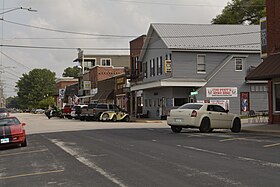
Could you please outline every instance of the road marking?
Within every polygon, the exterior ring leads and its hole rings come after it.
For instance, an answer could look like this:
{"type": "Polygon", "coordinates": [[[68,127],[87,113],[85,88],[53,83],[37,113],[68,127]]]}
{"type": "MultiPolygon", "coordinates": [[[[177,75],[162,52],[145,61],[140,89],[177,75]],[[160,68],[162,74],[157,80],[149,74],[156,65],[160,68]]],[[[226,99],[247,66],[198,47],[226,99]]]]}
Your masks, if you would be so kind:
{"type": "Polygon", "coordinates": [[[43,149],[41,150],[32,151],[22,152],[16,153],[4,154],[0,155],[0,157],[3,157],[17,155],[26,154],[35,153],[49,151],[47,149],[43,149]]]}
{"type": "MultiPolygon", "coordinates": [[[[202,149],[194,147],[186,146],[182,146],[185,148],[197,151],[204,152],[217,155],[227,157],[229,158],[233,158],[244,161],[249,161],[257,163],[264,166],[269,166],[275,168],[280,168],[280,163],[276,163],[264,161],[251,158],[239,156],[235,156],[227,155],[228,154],[213,151],[202,149]]],[[[179,145],[177,145],[177,147],[182,147],[179,145]]]]}
{"type": "Polygon", "coordinates": [[[279,146],[280,144],[280,143],[274,143],[276,144],[265,145],[264,148],[272,147],[277,146],[279,146]]]}
{"type": "Polygon", "coordinates": [[[186,146],[182,146],[185,148],[197,151],[209,153],[218,155],[222,156],[226,156],[226,154],[218,152],[211,151],[207,150],[194,147],[186,146]]]}
{"type": "Polygon", "coordinates": [[[264,166],[269,166],[275,168],[280,168],[280,163],[276,163],[268,162],[260,160],[250,158],[244,157],[238,157],[238,159],[247,161],[251,161],[257,163],[258,163],[264,166]]]}
{"type": "Polygon", "coordinates": [[[7,179],[17,178],[22,177],[33,176],[38,175],[42,175],[46,174],[55,173],[63,172],[65,170],[52,170],[54,171],[39,172],[33,173],[21,174],[12,176],[0,177],[0,180],[7,179]]]}
{"type": "MultiPolygon", "coordinates": [[[[241,140],[253,140],[253,138],[258,138],[256,137],[243,137],[241,138],[229,138],[221,140],[218,141],[223,142],[228,141],[241,140]]],[[[254,140],[256,141],[260,141],[263,142],[261,140],[254,140]]]]}
{"type": "Polygon", "coordinates": [[[99,173],[109,180],[118,185],[122,187],[128,187],[120,181],[111,174],[107,173],[105,170],[98,166],[93,162],[82,156],[76,151],[65,145],[64,142],[59,141],[55,139],[50,139],[51,143],[52,142],[63,150],[67,153],[69,154],[78,160],[78,161],[99,173]]]}

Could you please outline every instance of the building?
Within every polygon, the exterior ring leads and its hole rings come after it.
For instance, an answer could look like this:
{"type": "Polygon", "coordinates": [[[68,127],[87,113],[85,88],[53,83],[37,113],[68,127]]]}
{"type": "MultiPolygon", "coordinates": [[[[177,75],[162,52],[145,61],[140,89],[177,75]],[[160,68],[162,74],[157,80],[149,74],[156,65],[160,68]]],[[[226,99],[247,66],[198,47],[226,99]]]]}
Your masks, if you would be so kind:
{"type": "Polygon", "coordinates": [[[269,106],[268,110],[269,118],[269,124],[280,124],[280,33],[280,14],[278,13],[280,8],[280,1],[276,0],[266,0],[266,14],[267,12],[266,21],[266,33],[264,31],[264,35],[266,34],[266,40],[265,44],[267,56],[259,66],[246,77],[247,80],[268,80],[268,94],[269,106]]]}
{"type": "MultiPolygon", "coordinates": [[[[143,72],[142,67],[142,62],[139,61],[140,54],[145,41],[146,35],[143,35],[131,41],[130,42],[130,68],[131,66],[130,74],[129,79],[130,77],[130,82],[132,86],[142,82],[143,77],[142,72],[143,72]]],[[[142,111],[143,105],[143,98],[142,91],[135,91],[130,93],[130,105],[131,103],[130,110],[130,115],[134,117],[137,117],[137,115],[141,114],[143,110],[142,111]]]]}
{"type": "Polygon", "coordinates": [[[59,108],[63,108],[64,105],[68,103],[68,99],[65,100],[65,92],[67,87],[71,85],[74,85],[78,83],[78,79],[76,79],[72,77],[63,77],[56,79],[56,86],[57,94],[55,96],[56,106],[59,108]]]}
{"type": "Polygon", "coordinates": [[[107,79],[102,80],[98,82],[98,90],[97,94],[93,97],[92,98],[92,102],[97,103],[109,103],[118,105],[119,107],[124,109],[128,112],[130,108],[129,99],[129,89],[128,89],[130,85],[125,73],[121,74],[115,75],[107,79]]]}
{"type": "Polygon", "coordinates": [[[100,83],[100,81],[107,79],[119,74],[124,74],[125,72],[125,68],[123,67],[115,67],[111,66],[109,67],[95,66],[90,68],[89,69],[89,70],[84,73],[82,78],[83,82],[82,90],[81,92],[81,88],[78,96],[79,98],[79,102],[82,103],[86,104],[90,103],[94,101],[93,97],[100,91],[98,86],[99,84],[103,84],[103,82],[100,83]]]}
{"type": "Polygon", "coordinates": [[[78,90],[79,103],[87,104],[93,101],[93,96],[98,93],[98,82],[105,79],[109,78],[115,75],[124,73],[130,66],[129,55],[113,55],[109,54],[104,55],[92,54],[86,54],[80,49],[78,53],[78,58],[73,61],[78,62],[80,67],[79,80],[79,92],[78,90]]]}
{"type": "Polygon", "coordinates": [[[251,110],[264,110],[268,108],[267,99],[267,81],[245,81],[248,72],[260,62],[260,38],[259,34],[260,30],[259,26],[249,25],[212,25],[208,24],[204,25],[176,24],[151,24],[138,60],[142,63],[142,79],[131,85],[131,91],[134,92],[142,93],[144,102],[143,109],[143,113],[149,112],[150,118],[163,118],[169,114],[170,110],[188,102],[206,102],[219,103],[232,112],[240,114],[247,113],[251,110]]]}

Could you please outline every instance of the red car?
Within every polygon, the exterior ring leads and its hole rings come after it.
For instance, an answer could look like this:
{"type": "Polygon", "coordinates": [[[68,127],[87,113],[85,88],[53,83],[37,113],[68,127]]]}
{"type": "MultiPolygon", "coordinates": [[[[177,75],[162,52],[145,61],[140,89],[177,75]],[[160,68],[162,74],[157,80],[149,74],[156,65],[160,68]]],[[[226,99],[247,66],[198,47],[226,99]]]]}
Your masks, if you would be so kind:
{"type": "Polygon", "coordinates": [[[21,123],[16,117],[7,117],[5,118],[0,118],[0,137],[1,143],[0,141],[0,146],[5,145],[14,144],[18,144],[22,146],[20,147],[25,147],[27,146],[27,142],[26,138],[25,129],[22,127],[26,125],[25,123],[21,123]]]}

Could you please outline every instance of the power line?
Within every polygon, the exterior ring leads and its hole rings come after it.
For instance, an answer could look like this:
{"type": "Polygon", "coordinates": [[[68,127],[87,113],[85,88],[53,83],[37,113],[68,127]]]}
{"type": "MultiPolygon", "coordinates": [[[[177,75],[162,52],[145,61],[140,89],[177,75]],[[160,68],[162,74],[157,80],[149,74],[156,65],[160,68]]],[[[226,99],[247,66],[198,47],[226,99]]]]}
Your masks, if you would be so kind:
{"type": "Polygon", "coordinates": [[[0,19],[1,20],[8,23],[22,26],[33,28],[44,30],[56,32],[71,34],[82,35],[93,36],[108,37],[112,37],[121,38],[126,37],[127,39],[127,37],[132,38],[139,37],[137,36],[128,35],[126,36],[119,35],[103,34],[98,34],[88,33],[80,32],[70,31],[54,29],[49,28],[41,27],[30,25],[19,23],[15,22],[2,19],[0,19]]]}
{"type": "MultiPolygon", "coordinates": [[[[31,69],[31,68],[19,62],[6,54],[4,52],[0,51],[1,55],[2,54],[9,59],[14,62],[29,70],[31,69]]],[[[1,46],[3,46],[2,44],[1,46]]]]}
{"type": "MultiPolygon", "coordinates": [[[[7,45],[3,44],[5,45],[0,45],[0,47],[17,48],[41,49],[60,50],[77,50],[78,47],[62,47],[44,46],[37,46],[19,45],[7,45]]],[[[247,46],[258,45],[261,43],[239,43],[241,44],[229,45],[215,45],[211,46],[203,45],[205,46],[195,45],[187,45],[183,47],[180,47],[180,49],[187,49],[190,47],[192,47],[204,49],[207,47],[211,48],[216,47],[230,47],[243,46],[247,46]]],[[[91,50],[108,51],[108,50],[115,51],[126,51],[131,49],[129,48],[124,47],[116,48],[101,48],[95,47],[97,48],[91,47],[92,48],[83,47],[83,49],[87,50],[91,50]]],[[[159,50],[166,49],[168,48],[133,48],[133,50],[159,50]]],[[[170,48],[172,48],[171,46],[170,48]]]]}
{"type": "MultiPolygon", "coordinates": [[[[198,4],[184,4],[172,3],[152,2],[140,1],[136,1],[120,0],[106,0],[108,1],[112,1],[120,3],[128,3],[145,4],[161,5],[164,6],[178,6],[182,7],[180,6],[191,7],[225,7],[221,5],[214,5],[198,4]]],[[[267,5],[261,4],[258,4],[254,5],[243,5],[240,7],[264,7],[267,5]]]]}
{"type": "MultiPolygon", "coordinates": [[[[122,35],[104,34],[89,33],[70,31],[62,30],[36,26],[19,23],[2,19],[3,21],[8,23],[22,26],[32,28],[43,30],[68,34],[82,35],[89,36],[96,36],[99,38],[91,38],[94,39],[101,39],[120,38],[135,38],[140,36],[128,35],[122,35]],[[102,38],[105,37],[107,38],[102,38]]],[[[247,32],[235,33],[231,33],[221,34],[223,33],[218,34],[200,35],[187,35],[169,36],[162,36],[162,38],[194,38],[213,37],[234,36],[245,35],[257,33],[260,33],[260,31],[254,31],[252,32],[247,32]]],[[[77,39],[81,39],[79,38],[74,38],[77,39]]],[[[37,39],[41,39],[43,38],[39,38],[37,39]]],[[[60,39],[64,39],[66,38],[62,38],[60,39]]]]}

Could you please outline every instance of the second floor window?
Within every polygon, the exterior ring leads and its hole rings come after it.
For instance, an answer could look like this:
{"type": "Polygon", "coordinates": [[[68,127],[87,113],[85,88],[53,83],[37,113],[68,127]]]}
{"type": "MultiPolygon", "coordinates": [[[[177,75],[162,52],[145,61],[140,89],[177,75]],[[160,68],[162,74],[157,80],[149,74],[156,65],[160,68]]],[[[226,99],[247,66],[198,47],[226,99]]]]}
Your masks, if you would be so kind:
{"type": "Polygon", "coordinates": [[[96,59],[84,59],[84,67],[87,68],[93,67],[96,66],[96,59]]]}
{"type": "Polygon", "coordinates": [[[197,55],[197,73],[205,73],[206,71],[205,56],[206,55],[197,55]]]}
{"type": "Polygon", "coordinates": [[[147,62],[143,63],[143,68],[144,78],[147,78],[147,62]]]}
{"type": "Polygon", "coordinates": [[[109,58],[102,58],[101,61],[101,66],[112,66],[111,61],[111,59],[109,58]]]}
{"type": "Polygon", "coordinates": [[[242,71],[243,69],[243,62],[242,58],[236,58],[235,61],[235,71],[242,71]]]}
{"type": "Polygon", "coordinates": [[[162,56],[159,58],[157,58],[157,75],[162,75],[162,56]]]}

